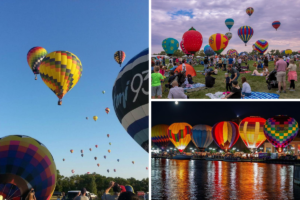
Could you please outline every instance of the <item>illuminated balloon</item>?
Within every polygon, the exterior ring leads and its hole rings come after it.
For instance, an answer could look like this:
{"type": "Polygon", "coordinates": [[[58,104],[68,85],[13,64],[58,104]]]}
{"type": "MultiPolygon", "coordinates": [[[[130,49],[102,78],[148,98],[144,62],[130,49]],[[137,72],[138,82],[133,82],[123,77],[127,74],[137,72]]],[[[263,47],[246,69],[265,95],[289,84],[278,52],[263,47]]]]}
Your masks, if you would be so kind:
{"type": "Polygon", "coordinates": [[[263,54],[267,51],[269,45],[267,41],[265,40],[259,40],[255,42],[255,48],[259,53],[260,54],[262,55],[263,54]]]}
{"type": "Polygon", "coordinates": [[[255,44],[252,45],[253,50],[256,50],[255,44]]]}
{"type": "Polygon", "coordinates": [[[95,116],[93,117],[94,121],[97,121],[98,118],[99,117],[95,116]]]}
{"type": "Polygon", "coordinates": [[[281,153],[284,147],[285,147],[296,137],[299,130],[299,128],[298,124],[296,120],[288,116],[284,115],[279,115],[268,119],[265,123],[264,128],[264,133],[268,141],[276,148],[279,153],[281,153]]]}
{"type": "Polygon", "coordinates": [[[184,44],[184,48],[189,52],[192,54],[194,54],[198,51],[199,51],[201,47],[203,42],[203,38],[200,32],[196,31],[193,27],[183,34],[182,39],[184,44]]]}
{"type": "Polygon", "coordinates": [[[191,140],[191,132],[192,126],[187,123],[182,122],[184,123],[174,123],[168,127],[168,136],[170,140],[174,145],[180,152],[183,152],[184,150],[191,140]]]}
{"type": "Polygon", "coordinates": [[[213,140],[211,132],[212,131],[212,127],[207,125],[195,125],[192,129],[191,131],[192,133],[191,137],[192,141],[197,148],[201,151],[203,151],[211,144],[213,140]]]}
{"type": "Polygon", "coordinates": [[[241,52],[241,54],[240,52],[238,56],[248,56],[248,53],[246,52],[241,52]]]}
{"type": "Polygon", "coordinates": [[[227,47],[229,39],[228,41],[228,39],[225,35],[218,33],[211,35],[209,39],[209,44],[210,46],[217,55],[221,54],[223,50],[227,47]]]}
{"type": "Polygon", "coordinates": [[[71,150],[69,151],[72,153],[75,151],[71,150]]]}
{"type": "Polygon", "coordinates": [[[181,41],[180,46],[184,54],[188,55],[191,54],[191,53],[187,51],[184,47],[183,41],[181,41]]]}
{"type": "Polygon", "coordinates": [[[247,42],[251,39],[254,33],[254,30],[249,26],[243,26],[239,28],[238,31],[238,35],[240,38],[245,44],[245,46],[247,46],[247,42]]]}
{"type": "Polygon", "coordinates": [[[72,89],[76,85],[80,79],[82,75],[82,66],[81,62],[78,57],[70,52],[64,51],[54,51],[54,52],[47,54],[40,64],[40,74],[42,79],[47,86],[56,94],[59,99],[58,105],[62,105],[62,99],[66,93],[72,89]]]}
{"type": "Polygon", "coordinates": [[[109,154],[111,151],[112,150],[108,150],[109,154]]]}
{"type": "Polygon", "coordinates": [[[97,160],[97,157],[94,157],[95,160],[97,160]]]}
{"type": "Polygon", "coordinates": [[[114,57],[115,61],[120,65],[121,68],[121,65],[125,59],[126,55],[124,51],[118,51],[116,52],[115,52],[114,57]]]}
{"type": "Polygon", "coordinates": [[[278,21],[274,21],[272,24],[272,25],[276,30],[277,32],[277,30],[280,26],[282,24],[278,21]]]}
{"type": "Polygon", "coordinates": [[[224,35],[228,38],[229,41],[232,37],[232,33],[228,32],[224,35]]]}
{"type": "Polygon", "coordinates": [[[212,48],[208,45],[207,44],[204,48],[204,52],[206,56],[211,56],[216,54],[212,48]]]}
{"type": "Polygon", "coordinates": [[[89,148],[90,151],[92,151],[92,148],[89,148]]]}
{"type": "Polygon", "coordinates": [[[162,125],[157,125],[153,127],[152,126],[151,133],[151,137],[152,143],[153,143],[163,151],[166,150],[167,147],[170,141],[168,135],[168,125],[160,124],[162,125]]]}
{"type": "Polygon", "coordinates": [[[97,166],[99,167],[100,165],[98,162],[97,166]]]}
{"type": "Polygon", "coordinates": [[[171,56],[172,55],[178,50],[179,46],[179,44],[177,40],[173,38],[166,38],[164,41],[163,39],[162,46],[167,55],[171,56]]]}
{"type": "Polygon", "coordinates": [[[252,7],[248,7],[246,10],[246,12],[249,16],[249,17],[253,14],[254,10],[252,7]]]}
{"type": "Polygon", "coordinates": [[[106,113],[108,114],[110,111],[111,110],[107,107],[105,110],[106,113]]]}
{"type": "Polygon", "coordinates": [[[125,129],[128,133],[144,150],[148,152],[148,136],[149,138],[148,129],[149,125],[148,120],[149,119],[148,114],[148,87],[149,89],[148,79],[149,75],[148,64],[149,59],[148,58],[149,53],[148,48],[141,52],[133,58],[123,67],[118,75],[113,88],[112,94],[114,110],[120,122],[125,129]]]}
{"type": "Polygon", "coordinates": [[[228,151],[237,141],[239,137],[239,129],[238,125],[234,122],[228,121],[223,121],[214,125],[212,129],[212,136],[216,144],[222,149],[226,151],[228,151]]]}
{"type": "Polygon", "coordinates": [[[25,199],[27,194],[31,188],[35,188],[35,195],[36,199],[50,199],[55,189],[55,185],[57,180],[56,167],[53,157],[47,148],[40,142],[30,137],[22,135],[13,135],[0,138],[0,196],[3,196],[3,199],[25,199]]]}
{"type": "Polygon", "coordinates": [[[28,64],[30,67],[32,71],[35,75],[35,80],[37,80],[37,74],[39,74],[39,69],[41,62],[47,54],[47,52],[44,48],[40,47],[34,47],[30,49],[27,54],[27,60],[28,64]]]}
{"type": "Polygon", "coordinates": [[[102,91],[103,94],[105,94],[105,91],[102,91]]]}
{"type": "Polygon", "coordinates": [[[98,145],[95,145],[96,148],[98,148],[98,145]]]}
{"type": "Polygon", "coordinates": [[[231,29],[234,24],[234,20],[230,18],[229,18],[225,20],[225,24],[229,30],[231,29]]]}
{"type": "Polygon", "coordinates": [[[292,54],[292,50],[291,49],[287,49],[286,51],[285,49],[285,54],[290,55],[292,54]]]}
{"type": "Polygon", "coordinates": [[[264,125],[266,121],[266,119],[259,117],[252,117],[252,116],[244,119],[240,122],[239,129],[239,133],[241,138],[247,147],[247,148],[251,149],[255,149],[260,147],[259,146],[266,140],[266,138],[264,134],[264,125]]]}
{"type": "Polygon", "coordinates": [[[227,51],[227,55],[234,56],[238,56],[238,52],[234,49],[230,49],[227,51]]]}

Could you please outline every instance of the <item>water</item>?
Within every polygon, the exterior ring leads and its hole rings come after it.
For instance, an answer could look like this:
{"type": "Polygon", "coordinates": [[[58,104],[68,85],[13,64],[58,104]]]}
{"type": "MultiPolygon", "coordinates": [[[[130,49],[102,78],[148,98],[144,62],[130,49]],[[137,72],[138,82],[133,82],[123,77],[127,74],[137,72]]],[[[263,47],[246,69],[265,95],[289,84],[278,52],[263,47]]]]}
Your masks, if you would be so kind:
{"type": "Polygon", "coordinates": [[[238,162],[234,163],[219,161],[191,160],[192,161],[184,160],[152,159],[151,183],[152,191],[152,199],[188,200],[203,199],[300,199],[300,187],[293,185],[293,165],[268,164],[262,163],[238,162]]]}

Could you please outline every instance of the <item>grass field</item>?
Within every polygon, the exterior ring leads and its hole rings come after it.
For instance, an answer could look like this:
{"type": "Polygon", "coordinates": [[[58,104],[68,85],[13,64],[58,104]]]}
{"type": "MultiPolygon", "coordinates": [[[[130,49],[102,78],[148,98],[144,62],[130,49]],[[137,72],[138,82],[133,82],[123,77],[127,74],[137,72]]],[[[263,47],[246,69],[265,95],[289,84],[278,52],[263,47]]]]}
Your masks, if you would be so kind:
{"type": "MultiPolygon", "coordinates": [[[[224,83],[225,77],[225,72],[219,70],[218,75],[211,75],[216,78],[214,87],[202,90],[189,93],[186,93],[190,99],[208,99],[210,98],[204,94],[210,93],[223,92],[226,90],[226,84],[224,83]]],[[[256,76],[251,76],[251,72],[247,74],[240,74],[240,77],[238,79],[239,86],[241,87],[241,77],[246,77],[248,83],[250,84],[252,92],[262,92],[275,93],[279,89],[273,88],[268,90],[266,81],[266,77],[256,76]]],[[[287,88],[286,93],[280,93],[280,99],[293,99],[300,98],[300,85],[299,81],[295,83],[295,91],[289,91],[289,86],[290,84],[287,80],[287,88]]],[[[205,76],[200,73],[197,73],[197,76],[193,77],[193,83],[201,83],[205,84],[205,76]]],[[[204,65],[198,65],[193,68],[197,71],[204,71],[204,65]]],[[[269,64],[269,73],[274,69],[274,63],[272,60],[269,64]]],[[[249,61],[250,70],[248,71],[252,71],[255,69],[253,66],[254,61],[249,61]]],[[[300,75],[299,62],[297,62],[297,74],[299,79],[300,75]]],[[[163,92],[163,98],[167,98],[169,90],[163,92]]],[[[168,79],[167,77],[163,86],[163,91],[165,90],[164,86],[168,79]]],[[[245,66],[244,62],[241,66],[245,66]]],[[[260,73],[263,70],[259,70],[260,73]]]]}

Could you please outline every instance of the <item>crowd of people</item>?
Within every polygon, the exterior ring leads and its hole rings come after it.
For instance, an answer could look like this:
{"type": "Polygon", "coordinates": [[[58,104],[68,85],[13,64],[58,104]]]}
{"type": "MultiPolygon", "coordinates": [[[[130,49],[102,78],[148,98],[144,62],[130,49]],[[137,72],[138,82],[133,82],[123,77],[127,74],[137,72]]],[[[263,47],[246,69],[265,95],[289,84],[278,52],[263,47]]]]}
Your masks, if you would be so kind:
{"type": "Polygon", "coordinates": [[[224,83],[227,94],[224,98],[241,98],[251,95],[251,86],[244,76],[241,79],[241,88],[239,85],[240,72],[250,69],[249,64],[249,59],[254,61],[253,67],[255,67],[252,73],[253,76],[264,76],[267,80],[270,73],[269,70],[269,62],[274,62],[276,77],[278,85],[278,89],[277,93],[286,93],[286,80],[290,81],[289,91],[295,91],[295,81],[297,81],[296,62],[298,60],[297,55],[285,56],[278,56],[266,55],[262,56],[252,55],[254,56],[246,55],[236,56],[221,55],[217,56],[207,56],[202,59],[190,56],[185,58],[175,57],[169,57],[169,62],[166,67],[166,58],[162,56],[153,60],[152,61],[152,73],[151,77],[152,83],[152,98],[162,98],[163,89],[169,89],[168,99],[184,99],[189,98],[184,92],[184,88],[194,83],[191,75],[186,73],[186,63],[193,67],[200,64],[204,66],[204,70],[202,73],[205,77],[205,86],[210,89],[214,86],[216,78],[212,76],[218,74],[219,70],[226,71],[224,83]],[[168,77],[167,84],[164,85],[166,77],[168,77]],[[180,70],[176,70],[181,64],[180,70]],[[246,66],[241,66],[243,62],[246,66]],[[263,71],[259,72],[260,68],[263,71]]]}

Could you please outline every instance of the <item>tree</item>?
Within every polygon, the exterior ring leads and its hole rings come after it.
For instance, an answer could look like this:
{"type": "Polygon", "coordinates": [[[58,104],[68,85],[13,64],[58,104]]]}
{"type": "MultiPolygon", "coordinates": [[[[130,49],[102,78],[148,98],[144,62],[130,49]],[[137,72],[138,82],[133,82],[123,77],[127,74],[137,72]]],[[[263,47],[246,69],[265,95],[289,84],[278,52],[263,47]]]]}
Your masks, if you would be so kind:
{"type": "Polygon", "coordinates": [[[181,57],[185,55],[182,51],[178,49],[176,52],[174,52],[173,56],[180,57],[181,57]]]}
{"type": "Polygon", "coordinates": [[[276,50],[273,49],[270,51],[271,55],[275,55],[274,54],[276,50]]]}

